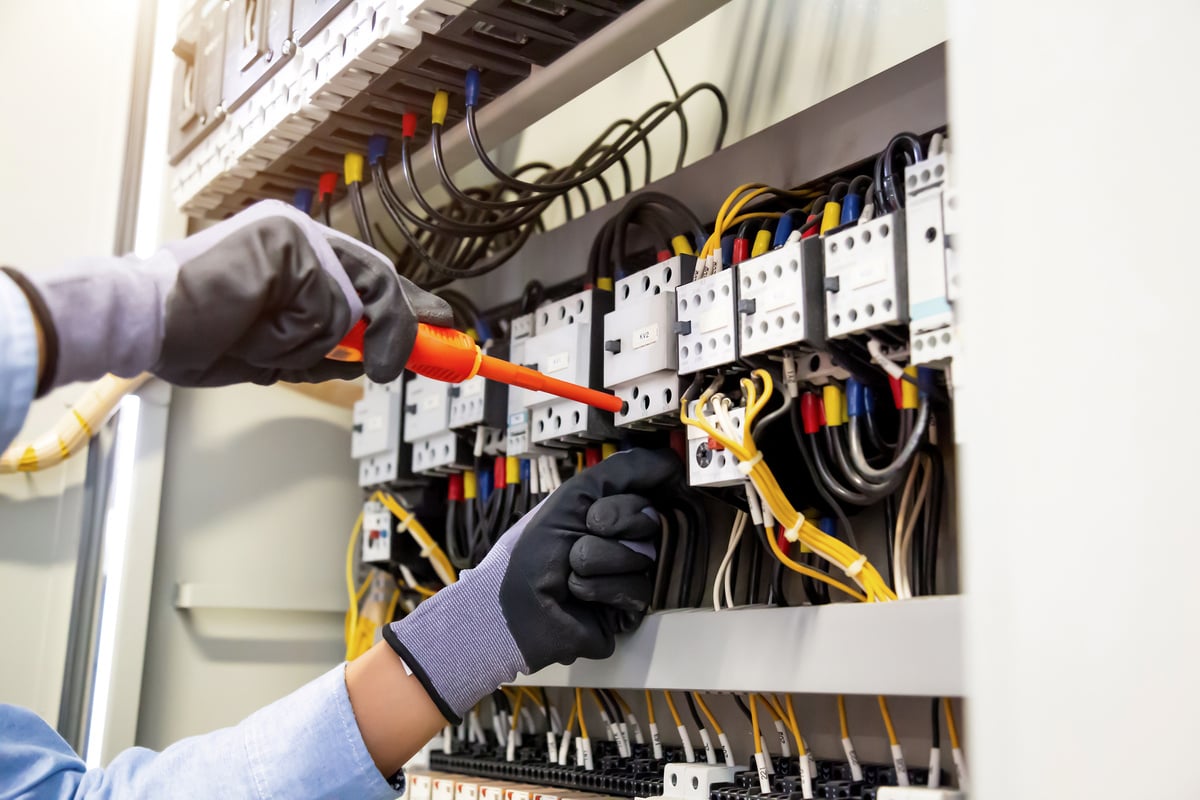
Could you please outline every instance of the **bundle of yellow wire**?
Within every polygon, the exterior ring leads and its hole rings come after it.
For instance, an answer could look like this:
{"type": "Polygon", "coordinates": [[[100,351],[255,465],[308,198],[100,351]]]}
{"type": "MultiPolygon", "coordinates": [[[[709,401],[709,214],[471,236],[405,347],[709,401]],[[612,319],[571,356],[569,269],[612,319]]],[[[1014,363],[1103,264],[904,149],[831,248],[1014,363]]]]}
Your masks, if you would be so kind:
{"type": "Polygon", "coordinates": [[[698,256],[703,260],[720,248],[721,237],[734,226],[751,219],[778,219],[783,215],[777,212],[754,212],[742,214],[743,208],[752,201],[767,194],[799,199],[811,199],[812,192],[797,192],[779,189],[760,183],[748,183],[738,187],[730,194],[722,205],[714,223],[714,232],[703,246],[698,256]]]}
{"type": "Polygon", "coordinates": [[[767,540],[776,558],[790,569],[833,586],[860,601],[871,602],[897,599],[895,595],[878,572],[861,553],[843,542],[825,533],[805,519],[791,504],[765,461],[751,434],[754,420],[770,400],[773,392],[773,382],[769,372],[759,369],[751,374],[763,384],[761,395],[753,378],[742,378],[741,383],[746,399],[746,412],[740,441],[720,431],[705,418],[701,410],[708,404],[714,393],[713,386],[705,390],[696,403],[698,414],[694,417],[689,414],[687,397],[681,403],[680,418],[683,423],[700,428],[734,455],[790,541],[798,541],[826,560],[838,566],[861,588],[861,592],[818,571],[792,560],[780,548],[772,532],[768,531],[767,540]]]}

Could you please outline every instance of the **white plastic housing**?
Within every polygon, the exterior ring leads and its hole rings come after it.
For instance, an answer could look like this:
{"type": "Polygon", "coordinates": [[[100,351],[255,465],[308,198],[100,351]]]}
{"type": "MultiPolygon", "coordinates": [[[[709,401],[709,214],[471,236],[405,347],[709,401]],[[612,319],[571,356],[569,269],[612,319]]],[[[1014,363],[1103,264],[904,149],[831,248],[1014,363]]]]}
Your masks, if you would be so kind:
{"type": "Polygon", "coordinates": [[[396,480],[399,476],[401,453],[400,429],[403,393],[403,382],[399,379],[388,384],[377,384],[365,380],[363,398],[355,404],[352,417],[351,456],[359,460],[359,485],[364,487],[396,480]]]}
{"type": "Polygon", "coordinates": [[[678,335],[679,374],[684,375],[732,363],[738,358],[736,270],[726,269],[718,273],[679,287],[675,290],[678,322],[689,331],[678,335]]]}
{"type": "Polygon", "coordinates": [[[823,342],[824,336],[821,248],[817,237],[794,242],[737,265],[741,356],[751,355],[799,344],[818,346],[823,342]]]}
{"type": "Polygon", "coordinates": [[[824,239],[826,334],[831,339],[886,326],[904,324],[908,322],[907,281],[905,270],[905,239],[904,212],[898,211],[828,235],[824,239]]]}
{"type": "MultiPolygon", "coordinates": [[[[707,433],[695,426],[687,426],[687,460],[689,485],[696,487],[719,487],[740,484],[746,480],[737,467],[738,461],[733,454],[723,449],[714,450],[709,445],[707,433]]],[[[730,410],[730,414],[739,438],[745,415],[745,408],[739,407],[730,410]]],[[[693,401],[689,407],[689,414],[693,416],[697,414],[697,402],[693,401]]]]}

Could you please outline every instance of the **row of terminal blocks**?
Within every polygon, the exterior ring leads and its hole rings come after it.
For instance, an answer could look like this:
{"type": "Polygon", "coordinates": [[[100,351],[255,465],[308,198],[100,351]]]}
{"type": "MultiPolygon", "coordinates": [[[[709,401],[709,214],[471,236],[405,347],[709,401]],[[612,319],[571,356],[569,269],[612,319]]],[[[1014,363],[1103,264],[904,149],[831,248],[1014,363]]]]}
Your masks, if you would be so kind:
{"type": "MultiPolygon", "coordinates": [[[[940,153],[907,169],[908,209],[789,243],[706,277],[695,279],[696,258],[678,255],[618,280],[612,290],[588,289],[551,302],[510,322],[508,341],[490,347],[490,353],[567,381],[611,390],[626,403],[615,416],[550,395],[474,379],[454,386],[419,376],[387,386],[370,385],[355,411],[353,456],[360,460],[360,481],[364,486],[397,481],[404,475],[439,475],[470,469],[475,458],[484,453],[526,458],[617,440],[621,429],[651,430],[678,424],[679,402],[688,383],[700,373],[734,367],[748,358],[787,354],[801,383],[818,384],[847,376],[823,349],[827,341],[860,337],[882,329],[909,330],[908,354],[912,364],[948,363],[956,349],[954,314],[958,279],[953,248],[954,199],[947,187],[947,156],[940,153]]],[[[709,447],[703,430],[688,427],[689,477],[693,486],[727,486],[744,480],[731,453],[709,447]]],[[[744,411],[734,408],[731,415],[737,426],[744,411]]]]}
{"type": "MultiPolygon", "coordinates": [[[[701,755],[696,762],[684,762],[679,751],[666,754],[675,761],[645,757],[621,758],[612,754],[598,755],[594,769],[548,764],[534,756],[535,748],[528,748],[527,759],[510,761],[490,754],[445,754],[435,751],[431,756],[431,770],[409,772],[409,800],[595,800],[620,797],[644,800],[803,800],[804,794],[796,759],[774,759],[769,792],[763,792],[758,772],[744,767],[706,764],[701,755]]],[[[854,780],[849,762],[817,759],[811,782],[812,797],[841,800],[961,800],[965,795],[951,789],[927,789],[929,774],[926,769],[909,769],[910,787],[896,786],[896,772],[890,765],[861,764],[862,780],[854,780]]]]}
{"type": "MultiPolygon", "coordinates": [[[[173,50],[176,59],[169,143],[173,174],[171,191],[177,205],[191,215],[218,218],[264,196],[289,199],[297,186],[317,187],[320,174],[339,171],[344,152],[359,149],[371,134],[399,135],[404,111],[427,111],[437,89],[452,91],[460,98],[465,71],[474,65],[483,74],[483,103],[525,79],[534,65],[545,66],[614,19],[638,0],[196,0],[181,17],[173,50]]],[[[448,123],[462,117],[456,110],[448,123]]]]}

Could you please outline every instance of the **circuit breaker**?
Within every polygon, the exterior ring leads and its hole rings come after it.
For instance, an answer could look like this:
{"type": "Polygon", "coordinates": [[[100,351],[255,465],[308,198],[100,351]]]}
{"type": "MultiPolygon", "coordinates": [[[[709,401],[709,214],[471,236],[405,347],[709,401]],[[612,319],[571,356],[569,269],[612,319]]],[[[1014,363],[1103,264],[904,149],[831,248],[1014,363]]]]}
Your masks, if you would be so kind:
{"type": "Polygon", "coordinates": [[[897,211],[871,220],[830,233],[824,237],[825,288],[827,337],[837,338],[880,328],[908,323],[908,296],[905,239],[905,216],[903,211],[897,211]]]}
{"type": "Polygon", "coordinates": [[[363,517],[361,534],[362,550],[362,561],[366,563],[375,563],[388,562],[392,557],[394,532],[393,517],[383,503],[376,501],[369,501],[363,505],[363,517]]]}
{"type": "Polygon", "coordinates": [[[794,345],[820,346],[824,339],[824,329],[821,245],[815,236],[782,246],[741,263],[736,268],[739,282],[737,306],[739,317],[741,355],[746,356],[794,345]]]}
{"type": "Polygon", "coordinates": [[[359,485],[363,487],[386,483],[397,479],[406,465],[402,463],[403,450],[401,436],[403,385],[402,378],[387,384],[377,384],[368,380],[364,382],[364,395],[354,406],[352,420],[351,457],[359,461],[359,485]]]}
{"type": "MultiPolygon", "coordinates": [[[[544,452],[543,448],[534,447],[530,438],[529,427],[530,413],[526,405],[533,393],[514,386],[507,388],[507,410],[505,422],[505,451],[510,455],[521,457],[533,456],[544,452]]],[[[536,327],[535,314],[520,315],[510,322],[509,360],[522,365],[528,363],[525,357],[527,344],[534,334],[536,327]]]]}
{"type": "Polygon", "coordinates": [[[695,259],[689,256],[677,256],[617,281],[614,291],[614,310],[604,316],[604,386],[626,402],[626,408],[614,416],[617,426],[643,427],[657,417],[677,415],[681,388],[678,373],[678,353],[675,335],[676,313],[676,288],[684,275],[693,271],[695,259]]]}
{"type": "Polygon", "coordinates": [[[955,324],[950,285],[951,245],[947,235],[945,202],[950,179],[948,153],[940,153],[911,166],[905,170],[908,289],[910,314],[909,329],[913,364],[924,364],[952,358],[956,349],[955,324]]]}
{"type": "Polygon", "coordinates": [[[418,375],[408,382],[405,392],[403,439],[411,446],[411,465],[413,473],[420,474],[462,470],[470,466],[470,450],[460,436],[449,428],[450,396],[453,386],[444,382],[418,375]]]}
{"type": "MultiPolygon", "coordinates": [[[[525,342],[523,362],[552,377],[587,386],[599,386],[603,377],[602,346],[604,314],[612,309],[612,296],[610,292],[592,289],[577,293],[539,308],[535,313],[537,333],[525,342]]],[[[530,439],[534,445],[563,446],[611,439],[615,432],[610,414],[574,401],[566,400],[542,393],[527,393],[525,401],[529,416],[530,439]]]]}
{"type": "Polygon", "coordinates": [[[738,357],[737,322],[737,272],[733,269],[724,269],[715,274],[680,286],[676,289],[679,374],[685,375],[734,363],[738,357]]]}
{"type": "MultiPolygon", "coordinates": [[[[449,426],[453,429],[469,428],[481,425],[495,429],[503,428],[506,416],[507,400],[506,385],[479,376],[474,377],[451,387],[449,393],[449,426]]],[[[487,355],[508,360],[510,354],[507,345],[503,343],[495,343],[484,348],[487,355]]]]}

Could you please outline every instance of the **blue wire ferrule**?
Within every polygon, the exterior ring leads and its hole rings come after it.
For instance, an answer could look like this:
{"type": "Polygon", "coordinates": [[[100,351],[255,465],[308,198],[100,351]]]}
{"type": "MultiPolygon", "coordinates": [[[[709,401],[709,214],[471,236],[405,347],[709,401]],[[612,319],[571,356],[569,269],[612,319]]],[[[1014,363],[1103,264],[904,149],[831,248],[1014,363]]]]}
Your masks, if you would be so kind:
{"type": "Polygon", "coordinates": [[[468,108],[475,107],[478,103],[480,84],[480,73],[477,67],[470,67],[466,72],[464,84],[465,104],[468,108]]]}
{"type": "Polygon", "coordinates": [[[368,141],[367,152],[367,159],[369,164],[373,166],[385,159],[388,151],[389,139],[386,135],[380,134],[375,134],[370,137],[368,141]]]}
{"type": "Polygon", "coordinates": [[[831,517],[821,517],[819,521],[818,526],[822,531],[828,535],[836,537],[836,520],[831,517]]]}
{"type": "Polygon", "coordinates": [[[521,459],[519,463],[519,473],[522,484],[529,484],[531,477],[531,465],[529,459],[521,459]]]}
{"type": "Polygon", "coordinates": [[[920,366],[917,369],[917,379],[918,389],[922,398],[927,397],[932,394],[936,386],[935,379],[936,370],[928,367],[920,366]]]}
{"type": "Polygon", "coordinates": [[[736,235],[731,234],[722,238],[721,241],[722,259],[723,263],[728,265],[733,263],[733,248],[736,235]]]}
{"type": "Polygon", "coordinates": [[[839,223],[841,226],[851,222],[856,222],[862,214],[863,206],[863,197],[856,194],[848,194],[843,201],[839,223]]]}
{"type": "Polygon", "coordinates": [[[478,497],[485,503],[490,497],[493,486],[493,476],[491,470],[483,470],[477,473],[478,477],[478,497]]]}
{"type": "Polygon", "coordinates": [[[863,412],[863,400],[864,386],[856,379],[852,377],[847,380],[846,386],[847,404],[847,413],[850,418],[860,417],[863,412]]]}
{"type": "Polygon", "coordinates": [[[863,397],[863,410],[868,415],[873,415],[875,407],[875,395],[871,388],[864,386],[862,391],[863,397]]]}
{"type": "Polygon", "coordinates": [[[305,188],[300,188],[295,191],[293,199],[293,205],[306,214],[311,214],[314,198],[314,193],[311,189],[305,188]]]}
{"type": "Polygon", "coordinates": [[[788,237],[794,229],[794,219],[792,212],[788,212],[779,219],[775,231],[772,243],[772,249],[778,248],[782,246],[786,243],[788,237]]]}
{"type": "Polygon", "coordinates": [[[492,339],[492,333],[489,326],[483,318],[478,316],[473,317],[474,327],[478,335],[481,342],[486,342],[492,339]]]}

